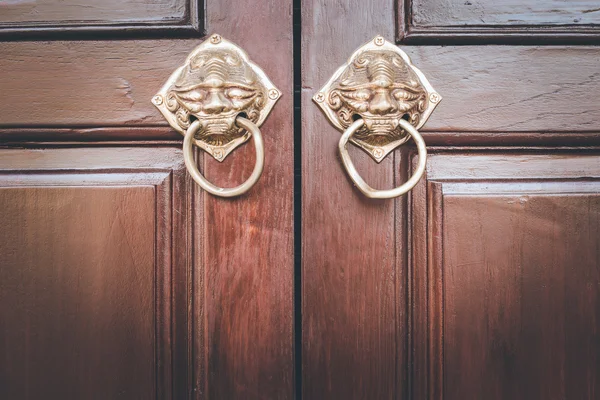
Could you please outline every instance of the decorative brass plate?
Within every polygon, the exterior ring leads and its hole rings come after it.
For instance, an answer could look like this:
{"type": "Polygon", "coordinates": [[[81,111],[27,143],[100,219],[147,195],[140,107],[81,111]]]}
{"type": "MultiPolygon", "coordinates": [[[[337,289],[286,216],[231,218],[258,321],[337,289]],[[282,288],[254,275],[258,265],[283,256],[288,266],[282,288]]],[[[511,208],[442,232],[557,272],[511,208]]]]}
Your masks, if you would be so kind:
{"type": "Polygon", "coordinates": [[[235,122],[238,116],[243,116],[258,126],[262,124],[280,96],[280,92],[258,66],[249,60],[247,53],[231,42],[224,39],[219,34],[213,34],[190,53],[184,64],[173,73],[158,93],[153,97],[152,102],[161,112],[172,127],[184,135],[194,120],[199,120],[201,125],[194,137],[194,143],[219,161],[223,161],[228,154],[251,137],[250,132],[237,126],[235,122]]]}
{"type": "Polygon", "coordinates": [[[387,41],[381,36],[377,36],[354,52],[346,64],[340,67],[326,84],[313,98],[336,128],[343,132],[357,119],[363,118],[364,124],[349,141],[365,150],[377,162],[381,162],[385,156],[397,147],[407,141],[411,137],[400,127],[399,120],[404,118],[418,130],[423,125],[442,98],[432,87],[421,71],[414,66],[408,56],[394,44],[387,41]]]}

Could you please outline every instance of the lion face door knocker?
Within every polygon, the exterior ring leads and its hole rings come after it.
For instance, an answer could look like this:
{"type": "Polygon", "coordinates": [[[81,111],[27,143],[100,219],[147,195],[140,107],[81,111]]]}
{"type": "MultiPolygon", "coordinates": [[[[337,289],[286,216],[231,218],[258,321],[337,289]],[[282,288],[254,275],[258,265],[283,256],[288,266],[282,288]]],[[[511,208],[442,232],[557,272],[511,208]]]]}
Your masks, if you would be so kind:
{"type": "Polygon", "coordinates": [[[248,56],[242,49],[218,35],[214,34],[192,51],[187,58],[184,64],[173,73],[158,93],[153,97],[152,101],[173,128],[184,135],[184,155],[186,166],[192,177],[203,189],[212,194],[223,197],[232,197],[240,195],[249,190],[261,176],[264,164],[264,146],[259,128],[265,120],[280,96],[280,92],[258,66],[249,60],[248,56]],[[220,188],[207,181],[197,168],[193,158],[193,145],[200,147],[217,160],[221,162],[236,148],[250,139],[253,136],[256,150],[256,164],[252,173],[246,182],[235,188],[220,188]]]}
{"type": "Polygon", "coordinates": [[[414,66],[407,55],[395,45],[386,41],[383,37],[378,36],[355,51],[346,64],[339,68],[327,83],[313,98],[334,126],[343,133],[339,143],[339,149],[343,164],[351,178],[361,192],[371,198],[390,198],[400,196],[414,187],[421,177],[425,169],[426,155],[425,143],[418,131],[424,124],[442,98],[432,87],[421,71],[414,66]],[[408,141],[411,136],[415,142],[419,155],[419,163],[412,177],[400,187],[387,190],[377,190],[370,187],[361,177],[352,163],[347,150],[348,140],[365,151],[378,163],[397,147],[408,141]]]}

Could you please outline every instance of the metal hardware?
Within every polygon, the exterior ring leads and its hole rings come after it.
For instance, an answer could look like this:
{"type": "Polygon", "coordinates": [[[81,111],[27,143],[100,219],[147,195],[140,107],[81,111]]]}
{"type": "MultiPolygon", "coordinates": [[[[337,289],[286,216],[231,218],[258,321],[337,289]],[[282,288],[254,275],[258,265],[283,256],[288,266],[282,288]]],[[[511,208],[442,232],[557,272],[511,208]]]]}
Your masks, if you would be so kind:
{"type": "Polygon", "coordinates": [[[258,127],[251,121],[242,117],[236,117],[235,124],[251,133],[254,139],[256,154],[256,161],[255,166],[251,175],[243,184],[233,188],[224,188],[218,187],[209,182],[199,171],[194,160],[193,142],[196,134],[201,127],[201,122],[197,120],[193,122],[186,132],[183,145],[184,159],[188,171],[196,183],[206,191],[214,195],[221,197],[234,197],[246,193],[258,180],[262,173],[264,165],[264,147],[261,133],[258,127]]]}
{"type": "Polygon", "coordinates": [[[386,198],[395,197],[407,192],[417,183],[423,173],[426,160],[426,147],[417,129],[423,126],[442,98],[432,87],[422,72],[413,65],[407,54],[381,36],[377,36],[371,41],[357,49],[345,65],[340,67],[320,91],[312,98],[323,111],[334,127],[343,132],[339,147],[344,165],[354,182],[365,195],[374,198],[386,198]],[[350,160],[346,147],[348,140],[368,153],[378,164],[393,150],[411,138],[415,140],[420,155],[419,166],[415,174],[408,182],[396,189],[378,191],[369,187],[361,178],[350,160]]]}
{"type": "Polygon", "coordinates": [[[402,119],[399,121],[399,125],[412,137],[417,146],[419,160],[418,165],[414,173],[410,179],[402,185],[394,189],[382,190],[372,189],[362,178],[354,166],[347,149],[348,142],[359,129],[363,127],[365,123],[363,119],[358,119],[345,131],[340,140],[338,145],[342,161],[350,177],[361,192],[366,196],[370,198],[381,199],[387,199],[397,197],[406,193],[412,189],[418,182],[421,178],[425,170],[427,152],[425,143],[422,137],[416,129],[408,122],[402,119]]]}
{"type": "Polygon", "coordinates": [[[213,34],[190,53],[183,66],[179,67],[169,78],[158,93],[152,98],[152,102],[160,111],[173,128],[184,135],[184,152],[189,172],[204,189],[213,194],[225,197],[237,196],[247,191],[259,178],[263,168],[264,154],[263,144],[259,129],[279,98],[281,93],[258,66],[251,61],[245,51],[217,34],[213,34]],[[250,139],[254,134],[257,153],[256,165],[252,175],[244,184],[232,189],[221,189],[206,181],[199,173],[191,157],[193,144],[203,149],[217,160],[221,162],[236,148],[250,139]]]}

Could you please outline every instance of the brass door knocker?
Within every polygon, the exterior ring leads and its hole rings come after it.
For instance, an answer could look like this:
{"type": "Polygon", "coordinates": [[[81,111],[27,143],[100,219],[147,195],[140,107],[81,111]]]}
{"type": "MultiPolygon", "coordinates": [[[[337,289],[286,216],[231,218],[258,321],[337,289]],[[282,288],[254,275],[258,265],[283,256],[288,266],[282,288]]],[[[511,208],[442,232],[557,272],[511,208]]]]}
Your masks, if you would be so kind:
{"type": "Polygon", "coordinates": [[[406,193],[413,188],[423,175],[426,163],[426,148],[424,140],[418,132],[442,98],[431,86],[421,71],[412,64],[407,54],[393,44],[388,42],[381,36],[377,36],[354,52],[346,64],[339,68],[328,82],[313,98],[334,126],[343,133],[339,143],[339,150],[343,164],[352,180],[361,192],[368,197],[382,199],[396,197],[406,193]],[[412,137],[416,144],[419,157],[418,165],[412,177],[400,187],[386,190],[373,189],[364,181],[354,166],[347,150],[348,140],[365,151],[378,163],[397,147],[408,141],[412,137]]]}
{"type": "Polygon", "coordinates": [[[206,191],[219,197],[231,197],[238,196],[248,191],[260,178],[264,165],[264,146],[259,128],[267,117],[280,95],[279,91],[260,68],[249,60],[248,56],[241,48],[214,33],[190,53],[184,64],[173,73],[159,92],[153,97],[152,102],[161,112],[173,128],[184,135],[183,145],[185,164],[192,178],[206,191]],[[199,171],[193,157],[193,145],[200,147],[217,160],[221,162],[236,148],[250,139],[253,136],[256,152],[256,164],[250,177],[242,184],[233,188],[221,188],[207,181],[199,171]]]}

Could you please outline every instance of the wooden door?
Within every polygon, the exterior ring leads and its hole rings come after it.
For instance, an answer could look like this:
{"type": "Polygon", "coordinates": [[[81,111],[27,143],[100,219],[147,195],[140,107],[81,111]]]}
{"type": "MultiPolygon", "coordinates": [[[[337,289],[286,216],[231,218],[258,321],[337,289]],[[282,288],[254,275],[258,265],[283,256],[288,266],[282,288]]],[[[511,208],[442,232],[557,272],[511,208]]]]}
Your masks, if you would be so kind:
{"type": "MultiPolygon", "coordinates": [[[[293,133],[292,129],[293,97],[291,0],[271,2],[248,0],[100,1],[82,0],[37,2],[11,1],[0,4],[0,333],[0,398],[7,400],[38,399],[213,399],[292,398],[293,389],[293,133]],[[183,136],[171,129],[150,100],[174,70],[182,64],[189,52],[214,31],[243,47],[283,93],[281,99],[262,128],[266,151],[266,166],[261,179],[248,195],[232,200],[210,196],[198,189],[185,170],[181,148],[183,136]]],[[[255,155],[251,146],[242,146],[221,163],[200,154],[200,164],[208,178],[224,187],[239,184],[251,173],[255,155]]]]}
{"type": "MultiPolygon", "coordinates": [[[[338,2],[305,0],[302,9],[302,386],[303,399],[597,399],[600,395],[600,155],[598,151],[600,124],[600,48],[594,46],[599,40],[600,15],[596,1],[564,2],[547,1],[381,0],[338,2]],[[409,195],[392,200],[368,200],[353,186],[336,154],[340,135],[310,99],[356,48],[379,34],[396,41],[444,98],[422,131],[429,153],[426,175],[409,195]]],[[[378,164],[361,150],[352,146],[351,157],[365,180],[376,189],[398,186],[410,176],[416,161],[414,146],[405,145],[378,164]]]]}

